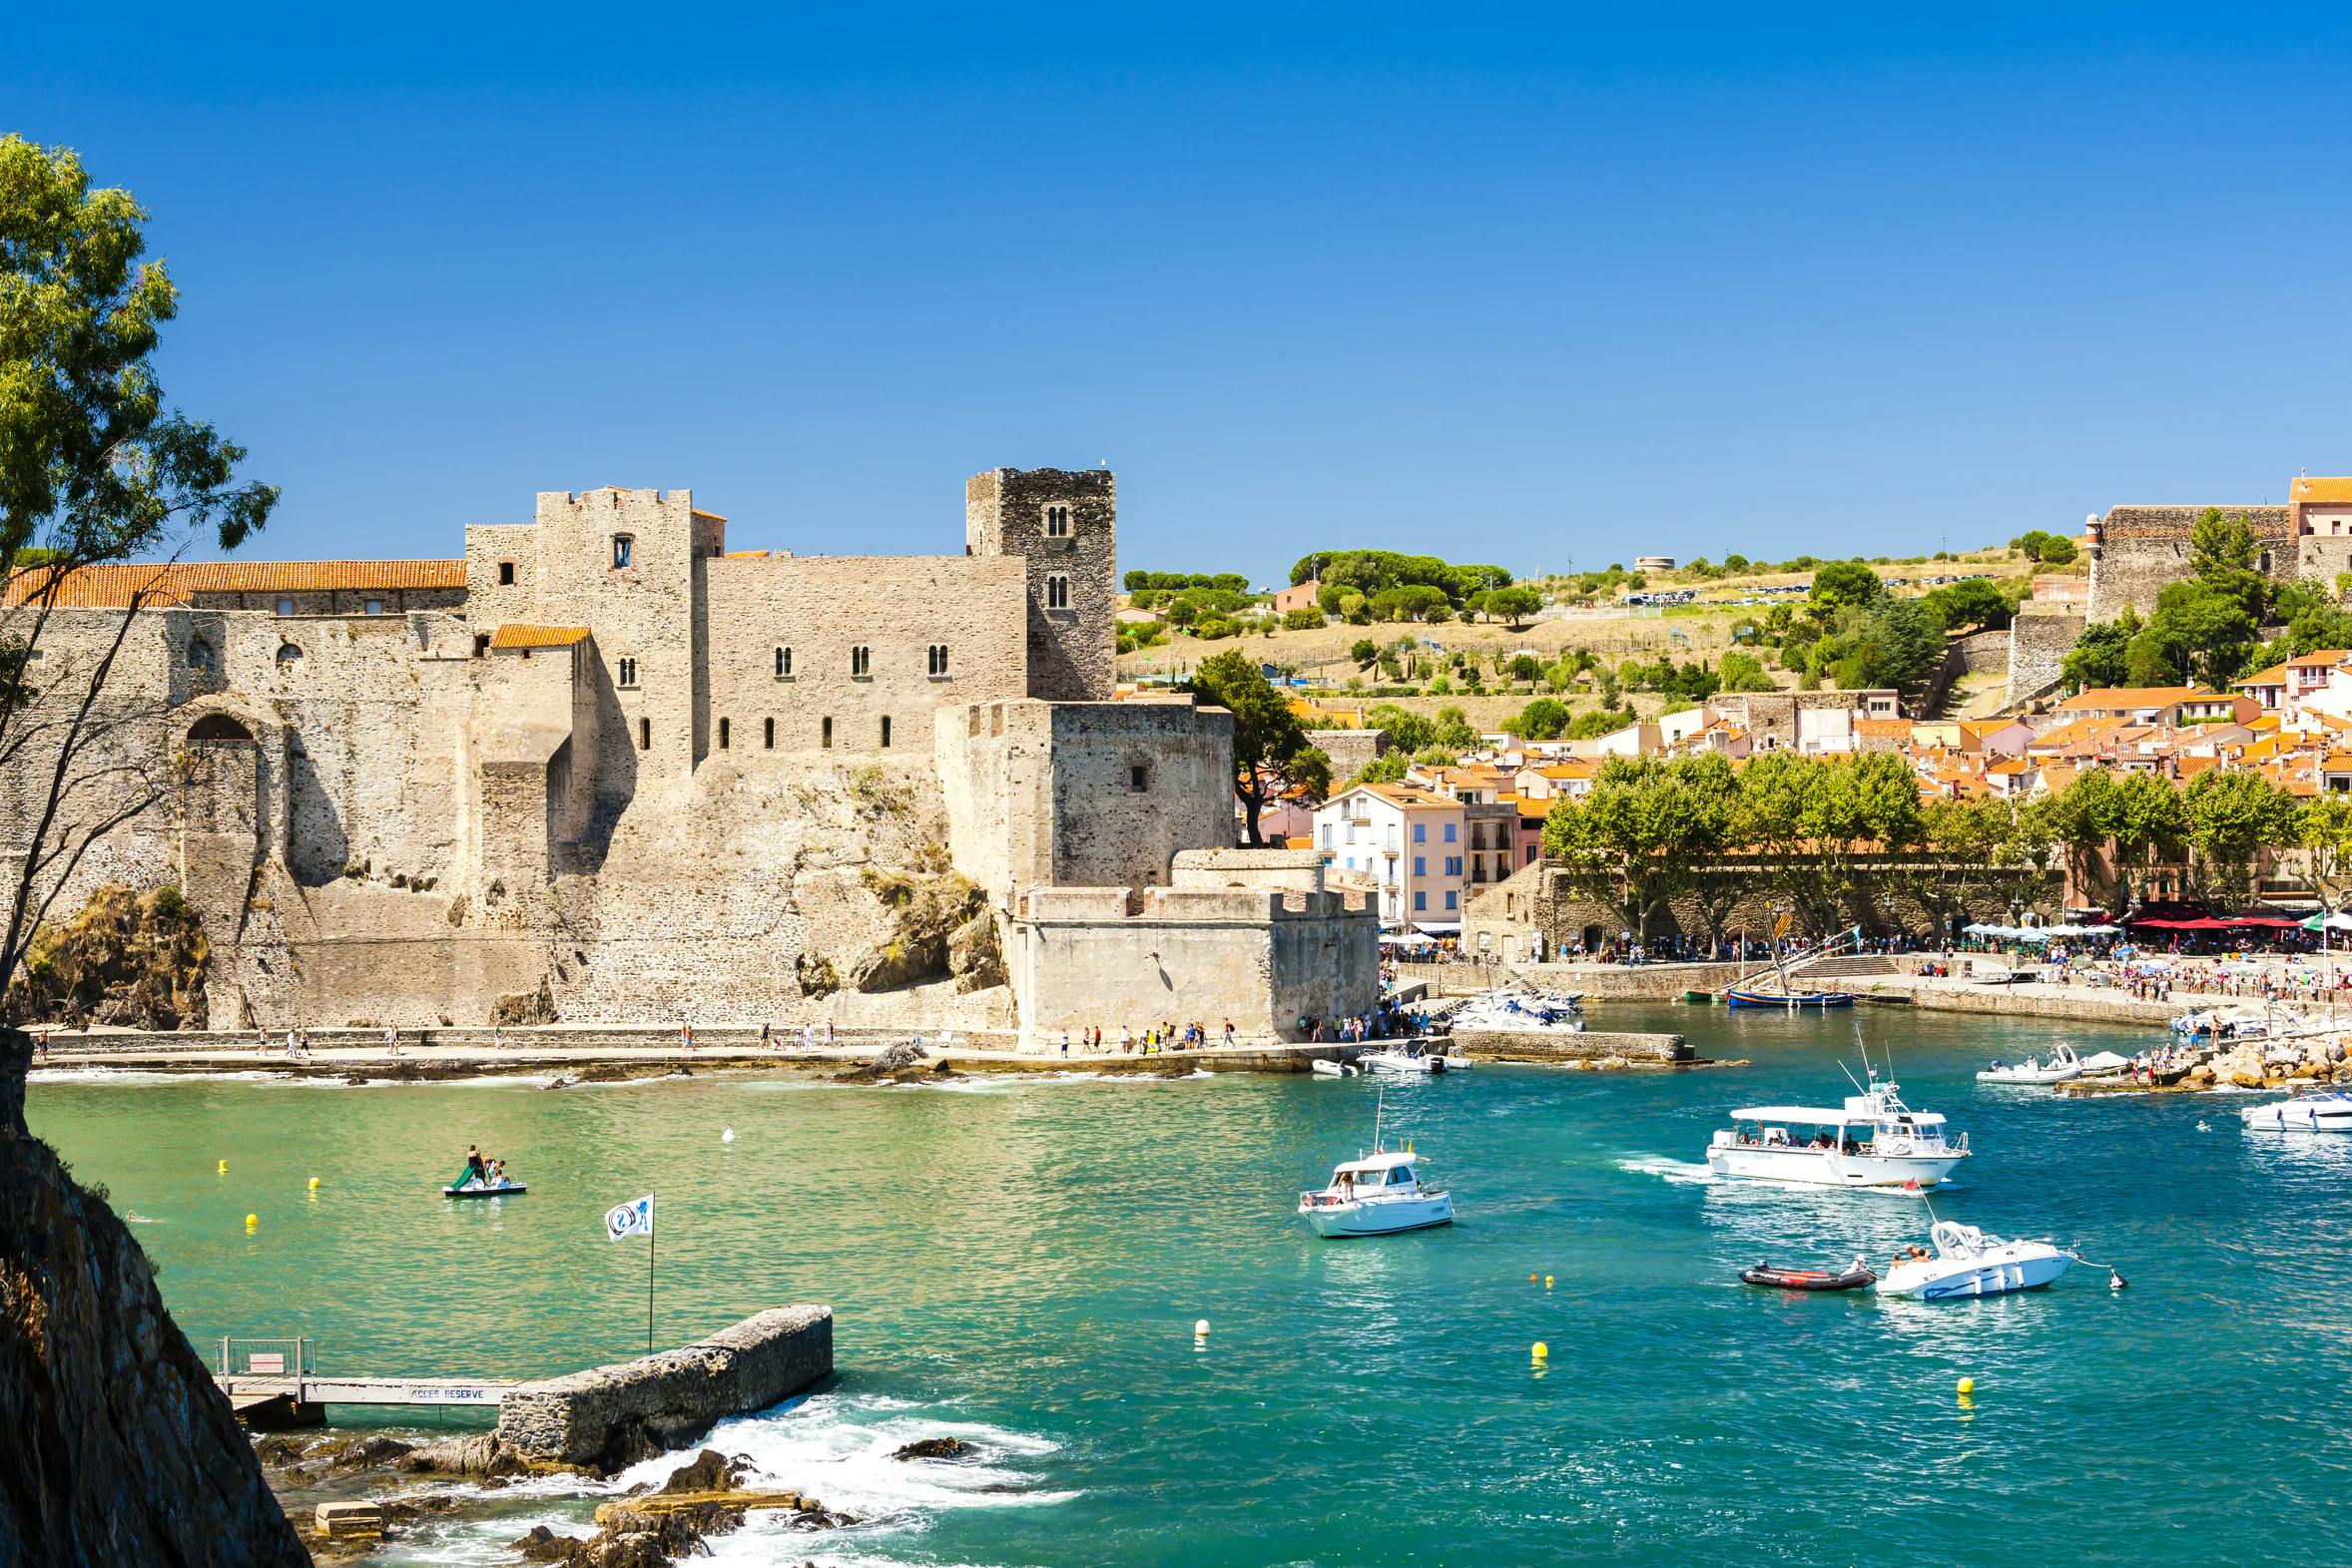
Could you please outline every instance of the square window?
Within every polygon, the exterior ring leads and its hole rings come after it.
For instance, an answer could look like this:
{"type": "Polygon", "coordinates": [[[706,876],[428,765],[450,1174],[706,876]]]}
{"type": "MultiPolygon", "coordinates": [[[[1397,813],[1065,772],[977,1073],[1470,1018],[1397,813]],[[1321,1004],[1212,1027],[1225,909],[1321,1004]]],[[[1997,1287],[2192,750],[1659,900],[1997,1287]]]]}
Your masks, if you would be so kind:
{"type": "Polygon", "coordinates": [[[1427,842],[1427,822],[1415,821],[1413,828],[1413,840],[1417,843],[1427,842]]]}
{"type": "Polygon", "coordinates": [[[294,602],[293,598],[285,596],[279,596],[275,602],[275,614],[281,617],[289,617],[294,614],[294,602]]]}
{"type": "Polygon", "coordinates": [[[516,580],[516,567],[514,561],[499,561],[497,568],[497,581],[500,586],[513,586],[516,580]]]}
{"type": "MultiPolygon", "coordinates": [[[[1129,769],[1129,785],[1131,792],[1144,792],[1148,790],[1149,781],[1148,768],[1144,765],[1131,765],[1129,769]]],[[[1328,823],[1325,828],[1325,841],[1329,843],[1330,831],[1328,823]]]]}
{"type": "Polygon", "coordinates": [[[1457,909],[1459,895],[1457,891],[1449,889],[1446,894],[1446,908],[1450,911],[1457,909]]]}
{"type": "Polygon", "coordinates": [[[1427,895],[1425,891],[1417,890],[1414,894],[1414,908],[1416,912],[1426,911],[1427,905],[1427,895]]]}
{"type": "Polygon", "coordinates": [[[378,598],[370,598],[363,601],[363,613],[371,616],[383,614],[383,601],[378,598]]]}
{"type": "Polygon", "coordinates": [[[612,537],[611,546],[612,565],[614,569],[622,569],[631,566],[633,558],[633,537],[626,534],[617,534],[612,537]]]}
{"type": "Polygon", "coordinates": [[[1459,841],[1459,823],[1452,821],[1445,823],[1444,836],[1445,841],[1450,843],[1459,841]]]}

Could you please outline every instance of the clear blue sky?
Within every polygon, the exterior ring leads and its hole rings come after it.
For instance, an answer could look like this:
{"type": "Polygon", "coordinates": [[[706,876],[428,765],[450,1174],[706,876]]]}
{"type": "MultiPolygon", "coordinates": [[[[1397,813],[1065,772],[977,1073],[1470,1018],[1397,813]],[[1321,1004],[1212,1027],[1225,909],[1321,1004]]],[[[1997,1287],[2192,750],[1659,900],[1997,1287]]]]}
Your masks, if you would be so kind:
{"type": "Polygon", "coordinates": [[[18,6],[0,53],[0,128],[79,148],[100,180],[136,191],[186,299],[164,356],[172,400],[232,432],[286,499],[254,556],[456,554],[463,522],[524,518],[535,489],[686,485],[733,521],[731,543],[824,552],[955,550],[963,476],[986,466],[1114,466],[1121,480],[1123,565],[1282,574],[1309,547],[1380,545],[1526,568],[1600,565],[1637,554],[1917,553],[2059,528],[2118,501],[2278,500],[2294,471],[2352,472],[2351,116],[2335,107],[2352,65],[2352,18],[2339,7],[1956,8],[1946,17],[1722,7],[1122,8],[848,7],[827,20],[701,4],[519,13],[468,7],[18,6]]]}

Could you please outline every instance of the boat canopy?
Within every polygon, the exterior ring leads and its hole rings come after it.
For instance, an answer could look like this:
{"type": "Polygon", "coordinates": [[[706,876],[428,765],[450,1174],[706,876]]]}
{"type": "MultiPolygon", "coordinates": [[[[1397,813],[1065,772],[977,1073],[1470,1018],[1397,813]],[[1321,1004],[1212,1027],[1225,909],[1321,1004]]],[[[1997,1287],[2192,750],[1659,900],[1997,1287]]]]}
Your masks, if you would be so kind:
{"type": "Polygon", "coordinates": [[[1383,1152],[1354,1161],[1343,1162],[1336,1168],[1338,1172],[1353,1173],[1371,1171],[1386,1171],[1400,1166],[1409,1167],[1416,1163],[1418,1156],[1409,1152],[1383,1152]]]}
{"type": "Polygon", "coordinates": [[[1946,1119],[1940,1113],[1885,1109],[1874,1106],[1865,1098],[1858,1097],[1841,1110],[1822,1107],[1774,1106],[1733,1110],[1730,1115],[1734,1121],[1786,1122],[1820,1125],[1867,1123],[1905,1118],[1915,1125],[1924,1127],[1944,1124],[1946,1119]]]}
{"type": "Polygon", "coordinates": [[[1735,1121],[1795,1122],[1820,1125],[1843,1123],[1852,1119],[1850,1113],[1833,1108],[1789,1106],[1772,1106],[1734,1110],[1731,1114],[1735,1121]]]}

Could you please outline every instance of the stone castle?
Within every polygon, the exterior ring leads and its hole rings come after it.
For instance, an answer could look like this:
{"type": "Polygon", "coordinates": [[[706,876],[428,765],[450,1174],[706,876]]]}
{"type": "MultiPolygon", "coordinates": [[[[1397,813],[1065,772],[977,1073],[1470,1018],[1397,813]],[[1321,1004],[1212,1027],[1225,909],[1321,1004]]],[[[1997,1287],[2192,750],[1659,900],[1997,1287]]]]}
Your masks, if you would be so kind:
{"type": "Polygon", "coordinates": [[[2281,583],[2305,577],[2332,585],[2339,574],[2352,569],[2352,478],[2297,476],[2290,483],[2288,504],[2118,505],[2088,520],[2088,585],[2086,602],[2049,603],[2029,599],[2012,625],[2008,699],[2022,704],[2056,689],[2063,662],[2088,624],[2113,621],[2128,607],[2146,617],[2165,585],[2188,576],[2190,535],[2196,518],[2210,506],[2246,520],[2257,545],[2257,570],[2281,583]]]}
{"type": "MultiPolygon", "coordinates": [[[[108,686],[123,716],[112,760],[160,786],[157,803],[106,833],[74,872],[61,912],[104,883],[181,886],[212,939],[205,997],[212,1027],[512,1021],[838,1023],[874,1027],[1017,1029],[1032,1042],[1068,1030],[1229,1018],[1251,1037],[1293,1034],[1297,1018],[1365,1010],[1378,992],[1374,914],[1289,857],[1234,850],[1232,716],[1184,698],[1119,701],[1114,682],[1116,493],[1110,472],[992,469],[966,482],[964,552],[942,557],[829,556],[728,548],[727,522],[680,489],[540,493],[531,522],[467,526],[463,560],[106,566],[74,573],[52,595],[42,657],[52,672],[100,656],[137,594],[146,596],[108,686]]],[[[23,768],[0,794],[0,852],[22,854],[39,799],[23,768]]]]}

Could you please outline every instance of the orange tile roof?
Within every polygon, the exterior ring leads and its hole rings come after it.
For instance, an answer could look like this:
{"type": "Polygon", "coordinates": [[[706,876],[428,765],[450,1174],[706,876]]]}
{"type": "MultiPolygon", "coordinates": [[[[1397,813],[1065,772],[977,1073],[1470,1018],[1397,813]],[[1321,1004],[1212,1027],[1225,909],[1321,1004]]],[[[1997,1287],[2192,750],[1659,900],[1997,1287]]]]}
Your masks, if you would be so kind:
{"type": "Polygon", "coordinates": [[[2182,686],[2169,688],[2121,689],[2105,689],[2085,691],[2059,704],[2059,712],[2099,712],[2161,707],[2215,696],[2193,687],[2182,686]]]}
{"type": "Polygon", "coordinates": [[[2219,759],[2191,754],[2185,754],[2174,759],[2176,776],[2184,780],[2220,766],[2219,759]]]}
{"type": "Polygon", "coordinates": [[[2284,686],[2288,665],[2281,663],[2232,683],[2234,688],[2240,689],[2267,686],[2284,686]]]}
{"type": "Polygon", "coordinates": [[[1900,719],[1865,719],[1857,720],[1855,727],[1859,734],[1886,737],[1904,737],[1911,733],[1912,721],[1900,719]]]}
{"type": "Polygon", "coordinates": [[[2006,757],[1987,766],[1985,772],[1989,775],[2014,775],[2023,774],[2031,770],[2032,765],[2020,758],[2006,757]]]}
{"type": "Polygon", "coordinates": [[[2332,753],[2323,758],[2320,766],[2323,772],[2334,773],[2352,772],[2352,754],[2332,753]]]}
{"type": "Polygon", "coordinates": [[[2291,482],[2290,500],[2296,502],[2352,502],[2352,477],[2330,477],[2298,476],[2291,482]]]}
{"type": "Polygon", "coordinates": [[[2311,653],[2288,661],[2286,668],[2308,668],[2331,669],[2352,658],[2352,650],[2316,650],[2311,653]]]}
{"type": "MultiPolygon", "coordinates": [[[[65,607],[129,607],[135,594],[145,593],[145,603],[187,604],[193,594],[240,593],[262,594],[345,590],[447,589],[465,587],[465,560],[361,560],[300,562],[110,563],[79,568],[57,583],[53,603],[65,607]]],[[[48,580],[37,568],[22,572],[9,584],[4,603],[19,604],[36,594],[48,580]]]]}
{"type": "Polygon", "coordinates": [[[591,634],[589,628],[548,626],[519,623],[509,623],[500,625],[493,634],[488,646],[494,650],[566,647],[586,640],[591,634]]]}

